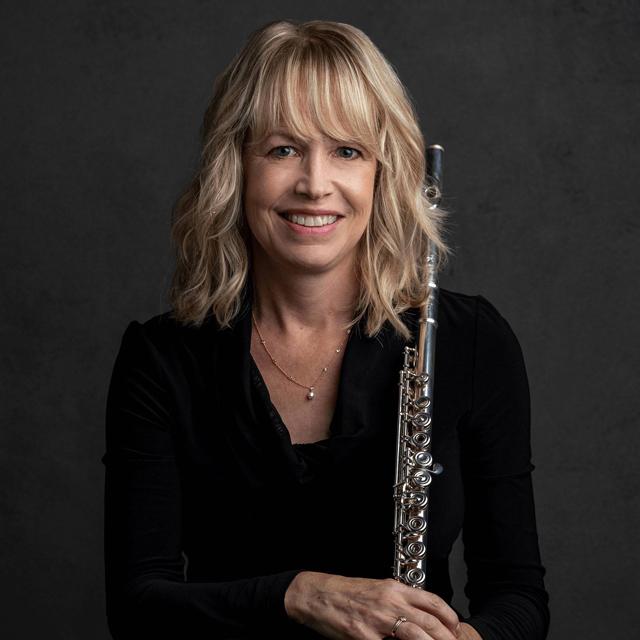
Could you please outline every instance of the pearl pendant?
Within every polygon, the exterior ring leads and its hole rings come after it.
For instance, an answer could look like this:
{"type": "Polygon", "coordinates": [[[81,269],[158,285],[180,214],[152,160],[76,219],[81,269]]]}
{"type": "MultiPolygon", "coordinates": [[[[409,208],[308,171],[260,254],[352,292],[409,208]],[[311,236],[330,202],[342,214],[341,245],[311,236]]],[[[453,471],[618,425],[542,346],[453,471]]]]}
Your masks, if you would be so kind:
{"type": "Polygon", "coordinates": [[[312,387],[309,391],[306,397],[309,400],[313,400],[315,396],[315,394],[312,387]]]}

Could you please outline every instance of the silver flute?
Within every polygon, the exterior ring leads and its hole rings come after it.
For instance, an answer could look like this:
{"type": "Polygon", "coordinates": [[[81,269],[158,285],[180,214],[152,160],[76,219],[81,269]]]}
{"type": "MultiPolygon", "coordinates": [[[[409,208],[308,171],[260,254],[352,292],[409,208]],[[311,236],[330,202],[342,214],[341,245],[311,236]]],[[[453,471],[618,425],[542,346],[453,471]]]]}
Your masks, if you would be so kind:
{"type": "MultiPolygon", "coordinates": [[[[403,367],[400,373],[396,453],[396,471],[394,489],[395,514],[394,521],[395,554],[393,570],[393,578],[414,588],[424,588],[427,575],[427,545],[429,490],[433,475],[440,474],[443,470],[442,465],[433,461],[431,450],[435,354],[438,306],[438,288],[437,279],[438,259],[436,246],[429,242],[426,270],[428,295],[420,311],[418,340],[416,346],[405,346],[403,367]]],[[[441,199],[442,187],[442,169],[444,149],[439,145],[430,145],[427,149],[427,175],[424,190],[433,208],[437,207],[441,199]]]]}

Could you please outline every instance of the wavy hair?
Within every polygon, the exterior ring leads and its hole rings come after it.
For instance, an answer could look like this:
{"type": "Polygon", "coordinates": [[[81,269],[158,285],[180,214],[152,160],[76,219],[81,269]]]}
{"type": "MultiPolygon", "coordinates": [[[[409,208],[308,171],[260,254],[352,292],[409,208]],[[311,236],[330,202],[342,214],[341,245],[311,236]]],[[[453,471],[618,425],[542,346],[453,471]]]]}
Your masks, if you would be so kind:
{"type": "Polygon", "coordinates": [[[243,183],[242,148],[249,136],[259,140],[281,125],[301,139],[308,140],[315,130],[335,140],[357,142],[377,158],[378,163],[371,219],[358,246],[358,272],[359,292],[352,326],[366,316],[365,334],[375,336],[387,320],[405,340],[412,336],[399,314],[427,299],[426,266],[429,239],[437,246],[441,269],[452,252],[443,236],[446,211],[432,206],[424,190],[425,144],[411,100],[390,63],[362,31],[348,24],[325,21],[304,22],[275,21],[257,30],[214,83],[213,96],[206,110],[201,131],[203,146],[197,173],[173,208],[171,236],[176,254],[176,266],[168,295],[173,317],[183,324],[199,326],[210,313],[222,329],[229,326],[241,309],[243,291],[251,272],[251,243],[242,205],[243,183]]]}

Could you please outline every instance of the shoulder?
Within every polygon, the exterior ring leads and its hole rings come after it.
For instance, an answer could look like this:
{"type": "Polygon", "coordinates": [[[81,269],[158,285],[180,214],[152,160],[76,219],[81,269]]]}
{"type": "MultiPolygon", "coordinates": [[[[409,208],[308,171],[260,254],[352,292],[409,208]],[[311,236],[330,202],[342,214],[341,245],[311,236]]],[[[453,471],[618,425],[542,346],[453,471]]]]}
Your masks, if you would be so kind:
{"type": "Polygon", "coordinates": [[[469,294],[440,287],[439,290],[439,304],[440,310],[444,311],[447,315],[458,318],[462,321],[475,321],[479,313],[485,318],[498,323],[503,322],[504,318],[495,305],[481,294],[469,294]]]}
{"type": "Polygon", "coordinates": [[[481,294],[468,294],[440,288],[439,299],[439,317],[440,321],[458,329],[462,329],[473,333],[474,341],[494,344],[505,343],[513,343],[515,336],[511,325],[494,303],[481,294]]]}
{"type": "MultiPolygon", "coordinates": [[[[494,304],[484,296],[480,294],[470,294],[439,287],[438,304],[438,336],[446,334],[457,342],[466,338],[475,343],[478,335],[495,339],[503,338],[513,333],[509,324],[502,314],[494,304]]],[[[403,319],[413,332],[417,330],[420,311],[419,307],[412,307],[403,315],[403,319]]]]}
{"type": "MultiPolygon", "coordinates": [[[[469,362],[474,396],[492,398],[497,402],[500,398],[504,407],[512,406],[526,407],[528,402],[528,380],[524,356],[520,343],[510,323],[496,305],[481,294],[469,295],[447,290],[441,290],[438,318],[444,325],[444,333],[448,333],[447,345],[452,349],[456,349],[461,358],[469,362]],[[465,337],[461,341],[465,346],[459,346],[458,339],[465,337]],[[452,326],[456,331],[450,331],[452,326]]],[[[476,398],[475,406],[477,410],[478,403],[476,398]]]]}
{"type": "Polygon", "coordinates": [[[185,324],[176,319],[172,311],[168,311],[140,320],[131,320],[126,330],[133,328],[134,331],[140,332],[147,336],[150,340],[160,343],[169,343],[173,341],[188,341],[204,334],[215,334],[221,331],[217,324],[212,317],[208,317],[199,325],[185,324]]]}
{"type": "Polygon", "coordinates": [[[474,326],[479,296],[460,292],[440,287],[438,298],[438,310],[439,324],[443,323],[456,328],[463,328],[468,329],[474,326]]]}
{"type": "Polygon", "coordinates": [[[143,319],[134,319],[129,321],[124,331],[123,341],[145,341],[159,347],[185,337],[189,332],[189,328],[181,324],[174,319],[170,311],[169,311],[143,319]]]}
{"type": "Polygon", "coordinates": [[[218,333],[211,320],[206,320],[202,325],[196,326],[186,325],[176,320],[171,311],[166,312],[142,319],[134,319],[129,321],[122,335],[120,350],[121,358],[131,357],[137,360],[143,359],[150,363],[153,362],[161,368],[170,368],[190,351],[198,351],[200,345],[204,339],[209,339],[218,333]]]}
{"type": "Polygon", "coordinates": [[[488,379],[497,373],[518,370],[523,367],[523,358],[521,346],[510,324],[496,304],[482,294],[471,294],[440,288],[438,302],[438,342],[448,353],[450,358],[460,363],[466,363],[476,376],[488,379]]]}

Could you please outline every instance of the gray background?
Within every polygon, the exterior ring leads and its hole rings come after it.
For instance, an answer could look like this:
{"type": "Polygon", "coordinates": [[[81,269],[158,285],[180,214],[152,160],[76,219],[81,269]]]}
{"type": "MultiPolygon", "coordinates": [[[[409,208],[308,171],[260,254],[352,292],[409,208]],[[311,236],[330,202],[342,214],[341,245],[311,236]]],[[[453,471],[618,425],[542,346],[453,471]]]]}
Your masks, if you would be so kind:
{"type": "MultiPolygon", "coordinates": [[[[625,638],[636,634],[638,620],[638,386],[638,266],[637,155],[639,143],[640,13],[639,3],[596,0],[557,2],[367,2],[107,2],[16,2],[2,10],[0,85],[2,92],[0,198],[2,388],[3,392],[0,449],[2,616],[4,638],[105,639],[102,554],[103,426],[106,389],[121,336],[130,319],[144,320],[167,309],[165,294],[172,268],[168,231],[171,206],[196,165],[199,124],[215,78],[253,29],[274,18],[339,20],[361,27],[390,59],[415,100],[427,140],[446,146],[445,178],[457,254],[441,285],[465,293],[486,295],[510,322],[523,347],[531,385],[534,476],[539,534],[552,610],[551,638],[625,638]]],[[[452,563],[459,606],[463,606],[464,569],[458,545],[452,563]]]]}

